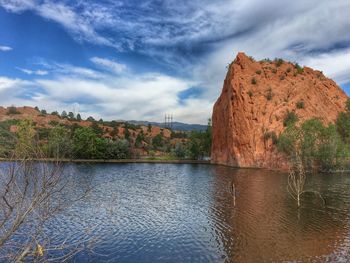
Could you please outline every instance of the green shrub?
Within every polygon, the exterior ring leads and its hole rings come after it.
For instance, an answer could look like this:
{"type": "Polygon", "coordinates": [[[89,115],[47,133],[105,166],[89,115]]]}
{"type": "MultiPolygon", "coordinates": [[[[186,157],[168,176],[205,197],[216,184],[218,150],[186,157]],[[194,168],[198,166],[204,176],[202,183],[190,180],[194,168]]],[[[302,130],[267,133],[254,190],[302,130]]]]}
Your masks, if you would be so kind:
{"type": "Polygon", "coordinates": [[[276,58],[275,61],[277,67],[280,67],[284,62],[284,60],[280,58],[276,58]]]}
{"type": "MultiPolygon", "coordinates": [[[[346,107],[347,111],[350,111],[350,99],[348,99],[346,103],[346,107]]],[[[339,97],[339,96],[338,95],[338,97],[339,97]]]]}
{"type": "Polygon", "coordinates": [[[253,95],[253,92],[250,90],[248,91],[248,95],[251,99],[253,95]]]}
{"type": "Polygon", "coordinates": [[[59,124],[59,122],[53,120],[49,122],[49,125],[54,126],[60,125],[59,124]]]}
{"type": "Polygon", "coordinates": [[[273,131],[265,131],[263,137],[264,135],[264,140],[267,141],[270,139],[272,140],[273,144],[277,144],[278,140],[278,138],[275,132],[273,131]]]}
{"type": "Polygon", "coordinates": [[[257,70],[256,73],[257,74],[259,75],[263,72],[261,70],[257,70]]]}
{"type": "Polygon", "coordinates": [[[252,84],[255,85],[257,84],[257,81],[254,76],[251,81],[252,84]]]}
{"type": "Polygon", "coordinates": [[[302,74],[304,70],[303,66],[302,68],[297,62],[295,65],[296,71],[297,69],[297,74],[302,74]]]}
{"type": "Polygon", "coordinates": [[[296,107],[299,109],[303,109],[305,105],[304,106],[304,101],[299,101],[296,103],[296,107]]]}
{"type": "Polygon", "coordinates": [[[286,154],[292,159],[297,153],[301,156],[304,165],[309,169],[318,167],[320,170],[327,171],[337,168],[342,167],[347,156],[349,156],[349,146],[343,142],[337,130],[335,125],[324,126],[320,120],[315,118],[306,121],[299,127],[292,125],[287,126],[284,132],[279,136],[277,144],[278,150],[286,154]]]}
{"type": "Polygon", "coordinates": [[[336,127],[337,131],[341,137],[343,141],[347,144],[350,144],[350,113],[348,112],[341,112],[338,116],[336,122],[336,127]]]}
{"type": "Polygon", "coordinates": [[[265,97],[267,97],[265,98],[269,101],[272,100],[273,96],[272,90],[271,87],[270,87],[267,92],[265,97]]]}
{"type": "Polygon", "coordinates": [[[298,120],[298,116],[293,112],[288,111],[283,121],[283,125],[286,127],[290,125],[291,125],[295,124],[298,120]]]}
{"type": "Polygon", "coordinates": [[[264,58],[266,59],[262,59],[261,62],[265,62],[270,63],[272,61],[268,58],[264,58]]]}

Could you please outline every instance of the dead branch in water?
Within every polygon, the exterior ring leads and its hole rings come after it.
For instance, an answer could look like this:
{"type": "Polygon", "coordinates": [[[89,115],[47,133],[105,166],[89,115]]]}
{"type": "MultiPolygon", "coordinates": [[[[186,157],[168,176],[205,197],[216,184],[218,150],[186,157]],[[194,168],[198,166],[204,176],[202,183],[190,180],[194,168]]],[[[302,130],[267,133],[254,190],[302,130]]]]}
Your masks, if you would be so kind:
{"type": "Polygon", "coordinates": [[[299,208],[301,204],[300,200],[302,195],[308,193],[312,193],[317,196],[322,200],[324,205],[326,204],[326,201],[318,191],[308,190],[304,190],[304,188],[306,180],[306,172],[304,168],[304,165],[302,161],[299,153],[296,153],[294,164],[290,169],[288,177],[288,181],[287,190],[290,195],[293,199],[297,201],[297,207],[299,208]]]}
{"type": "Polygon", "coordinates": [[[33,160],[46,157],[35,139],[35,131],[30,121],[22,121],[19,126],[18,137],[15,150],[12,154],[12,161],[2,164],[0,168],[0,260],[4,260],[7,262],[21,262],[25,261],[36,262],[45,262],[52,259],[49,253],[53,247],[61,249],[61,262],[83,248],[83,244],[51,244],[52,237],[45,233],[44,229],[49,220],[53,219],[57,213],[72,205],[76,201],[87,195],[90,189],[77,194],[69,190],[74,184],[72,177],[64,176],[63,172],[63,168],[58,161],[49,164],[44,162],[37,162],[33,160]]]}
{"type": "Polygon", "coordinates": [[[233,180],[230,185],[230,191],[233,197],[233,201],[235,207],[236,204],[236,188],[233,180]]]}

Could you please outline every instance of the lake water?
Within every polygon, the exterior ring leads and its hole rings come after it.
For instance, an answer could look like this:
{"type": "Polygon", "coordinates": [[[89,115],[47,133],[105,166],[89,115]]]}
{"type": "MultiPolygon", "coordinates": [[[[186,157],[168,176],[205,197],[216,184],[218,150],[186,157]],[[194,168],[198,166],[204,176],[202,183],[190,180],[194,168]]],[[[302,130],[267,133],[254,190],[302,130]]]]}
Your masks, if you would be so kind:
{"type": "Polygon", "coordinates": [[[179,164],[113,164],[89,165],[67,165],[66,172],[78,181],[77,191],[93,186],[94,190],[84,199],[59,216],[50,227],[54,243],[64,240],[72,243],[84,240],[86,248],[74,256],[75,262],[248,262],[307,261],[350,262],[350,176],[346,174],[316,175],[309,177],[306,188],[319,191],[326,200],[326,207],[317,197],[307,196],[302,200],[302,206],[298,211],[295,201],[291,199],[286,190],[287,177],[285,173],[250,169],[236,169],[220,166],[179,164]],[[237,194],[235,207],[230,190],[230,184],[233,180],[236,186],[237,194]]]}

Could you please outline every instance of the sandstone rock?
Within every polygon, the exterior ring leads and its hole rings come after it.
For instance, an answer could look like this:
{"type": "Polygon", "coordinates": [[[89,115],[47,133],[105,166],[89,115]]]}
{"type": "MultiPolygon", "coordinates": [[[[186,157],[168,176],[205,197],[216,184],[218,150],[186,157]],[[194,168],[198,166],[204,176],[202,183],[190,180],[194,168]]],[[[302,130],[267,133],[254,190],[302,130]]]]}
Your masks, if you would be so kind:
{"type": "Polygon", "coordinates": [[[278,168],[286,168],[288,164],[283,156],[278,153],[272,139],[265,135],[274,133],[278,136],[284,129],[283,121],[288,111],[295,112],[301,121],[316,117],[321,119],[325,124],[335,121],[339,113],[345,109],[345,104],[348,98],[342,89],[333,81],[325,77],[322,72],[306,67],[302,70],[292,63],[280,61],[255,61],[243,53],[239,53],[234,61],[229,67],[221,95],[215,103],[212,116],[213,128],[212,163],[241,167],[278,168]]]}

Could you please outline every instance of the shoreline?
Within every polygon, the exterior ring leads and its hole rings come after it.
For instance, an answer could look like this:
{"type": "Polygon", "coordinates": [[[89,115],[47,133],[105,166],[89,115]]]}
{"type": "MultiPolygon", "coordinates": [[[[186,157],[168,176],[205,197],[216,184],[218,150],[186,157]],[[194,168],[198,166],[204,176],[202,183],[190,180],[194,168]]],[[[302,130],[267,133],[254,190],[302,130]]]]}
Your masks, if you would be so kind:
{"type": "MultiPolygon", "coordinates": [[[[45,158],[41,158],[39,159],[31,159],[34,161],[54,162],[69,163],[158,163],[179,164],[211,164],[211,162],[210,161],[198,160],[168,160],[146,159],[65,159],[45,158]]],[[[16,160],[4,158],[0,158],[0,162],[5,162],[16,161],[16,160]]]]}

